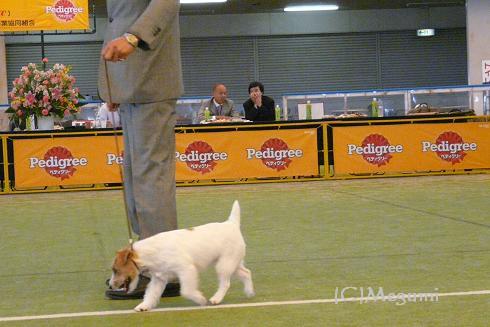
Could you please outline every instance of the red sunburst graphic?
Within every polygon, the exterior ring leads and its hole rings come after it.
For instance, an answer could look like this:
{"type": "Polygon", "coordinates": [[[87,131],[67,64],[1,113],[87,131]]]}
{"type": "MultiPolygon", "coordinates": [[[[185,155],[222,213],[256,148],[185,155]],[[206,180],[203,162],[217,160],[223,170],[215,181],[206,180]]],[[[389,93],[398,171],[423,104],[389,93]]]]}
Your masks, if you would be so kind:
{"type": "MultiPolygon", "coordinates": [[[[437,155],[443,160],[450,162],[454,165],[458,163],[462,162],[466,154],[463,150],[461,150],[451,154],[451,151],[436,151],[437,155]]],[[[436,141],[436,144],[439,145],[446,141],[448,145],[455,144],[463,144],[464,142],[461,136],[454,132],[445,132],[440,135],[439,136],[436,141]]]]}
{"type": "MultiPolygon", "coordinates": [[[[199,172],[203,174],[209,173],[214,170],[214,169],[217,164],[217,162],[213,160],[208,160],[204,161],[198,160],[192,161],[186,161],[187,166],[191,169],[195,171],[199,172]]],[[[188,146],[185,151],[185,155],[191,155],[193,151],[198,154],[207,153],[215,153],[212,147],[207,143],[203,141],[195,141],[188,146]]]]}
{"type": "MultiPolygon", "coordinates": [[[[73,20],[76,14],[72,12],[66,13],[60,12],[56,12],[55,14],[58,19],[62,21],[67,22],[73,20]]],[[[67,0],[57,0],[53,6],[53,7],[58,8],[58,7],[65,8],[75,8],[74,4],[71,1],[67,0]]]]}
{"type": "MultiPolygon", "coordinates": [[[[261,159],[264,165],[269,168],[274,169],[278,171],[284,170],[289,167],[292,160],[286,157],[286,158],[277,159],[275,158],[263,158],[261,159]]],[[[273,138],[266,141],[261,147],[261,151],[265,151],[268,149],[272,149],[272,151],[285,150],[289,150],[288,145],[282,140],[277,138],[273,138]]]]}
{"type": "MultiPolygon", "coordinates": [[[[392,157],[392,155],[388,153],[384,153],[380,155],[373,153],[368,154],[364,153],[362,155],[364,159],[369,163],[380,167],[388,163],[392,157]]],[[[378,134],[371,134],[364,139],[362,143],[362,147],[368,146],[368,144],[372,144],[375,146],[389,146],[390,144],[388,140],[382,135],[378,134]]]]}
{"type": "MultiPolygon", "coordinates": [[[[72,166],[68,166],[64,168],[56,167],[45,167],[46,172],[51,176],[63,180],[70,178],[76,172],[76,168],[72,166]]],[[[47,151],[44,156],[44,160],[48,160],[51,158],[65,159],[73,159],[71,152],[67,149],[63,147],[57,146],[59,147],[54,147],[47,151]]]]}

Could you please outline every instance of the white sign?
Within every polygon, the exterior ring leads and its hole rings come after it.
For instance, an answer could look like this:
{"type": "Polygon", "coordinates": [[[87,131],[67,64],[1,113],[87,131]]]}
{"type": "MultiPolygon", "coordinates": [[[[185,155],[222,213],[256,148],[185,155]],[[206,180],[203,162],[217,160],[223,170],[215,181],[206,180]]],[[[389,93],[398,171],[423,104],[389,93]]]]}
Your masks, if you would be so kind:
{"type": "Polygon", "coordinates": [[[482,82],[485,83],[490,83],[490,60],[483,60],[482,63],[482,82]]]}
{"type": "Polygon", "coordinates": [[[435,34],[435,29],[418,29],[417,32],[417,36],[422,37],[434,36],[435,34]]]}
{"type": "Polygon", "coordinates": [[[0,107],[0,131],[9,131],[9,115],[4,111],[8,108],[6,107],[4,108],[0,107]]]}

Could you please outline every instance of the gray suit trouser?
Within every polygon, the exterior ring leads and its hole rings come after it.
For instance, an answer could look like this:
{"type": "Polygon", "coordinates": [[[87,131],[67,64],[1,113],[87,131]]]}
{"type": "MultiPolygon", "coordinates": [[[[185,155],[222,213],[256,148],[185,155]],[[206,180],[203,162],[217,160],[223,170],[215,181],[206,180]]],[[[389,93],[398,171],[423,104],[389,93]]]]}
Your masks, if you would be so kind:
{"type": "Polygon", "coordinates": [[[170,100],[161,102],[142,104],[121,104],[119,109],[123,128],[124,142],[124,183],[128,213],[134,233],[138,234],[141,240],[161,232],[177,229],[175,173],[175,137],[174,128],[176,119],[175,114],[176,100],[170,100]]]}

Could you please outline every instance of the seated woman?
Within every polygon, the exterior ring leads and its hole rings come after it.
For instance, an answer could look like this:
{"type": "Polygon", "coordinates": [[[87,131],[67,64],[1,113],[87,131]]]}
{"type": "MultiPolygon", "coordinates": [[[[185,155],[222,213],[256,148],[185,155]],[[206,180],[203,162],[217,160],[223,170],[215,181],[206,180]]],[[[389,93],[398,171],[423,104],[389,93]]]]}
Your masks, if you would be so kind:
{"type": "Polygon", "coordinates": [[[262,83],[256,81],[249,84],[248,90],[250,98],[246,101],[243,105],[245,112],[245,119],[252,121],[275,121],[275,103],[273,99],[267,96],[263,95],[264,87],[262,83]]]}

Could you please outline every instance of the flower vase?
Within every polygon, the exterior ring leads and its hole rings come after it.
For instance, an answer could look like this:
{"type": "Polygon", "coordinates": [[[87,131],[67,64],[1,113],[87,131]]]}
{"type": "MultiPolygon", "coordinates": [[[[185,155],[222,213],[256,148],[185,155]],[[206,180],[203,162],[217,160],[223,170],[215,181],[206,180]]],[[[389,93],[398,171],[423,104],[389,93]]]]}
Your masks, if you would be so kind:
{"type": "Polygon", "coordinates": [[[47,115],[49,116],[37,116],[36,130],[53,130],[54,128],[54,117],[51,115],[47,115]]]}
{"type": "Polygon", "coordinates": [[[32,115],[25,117],[25,129],[26,131],[30,131],[35,130],[35,123],[34,125],[35,119],[33,115],[32,115]]]}

